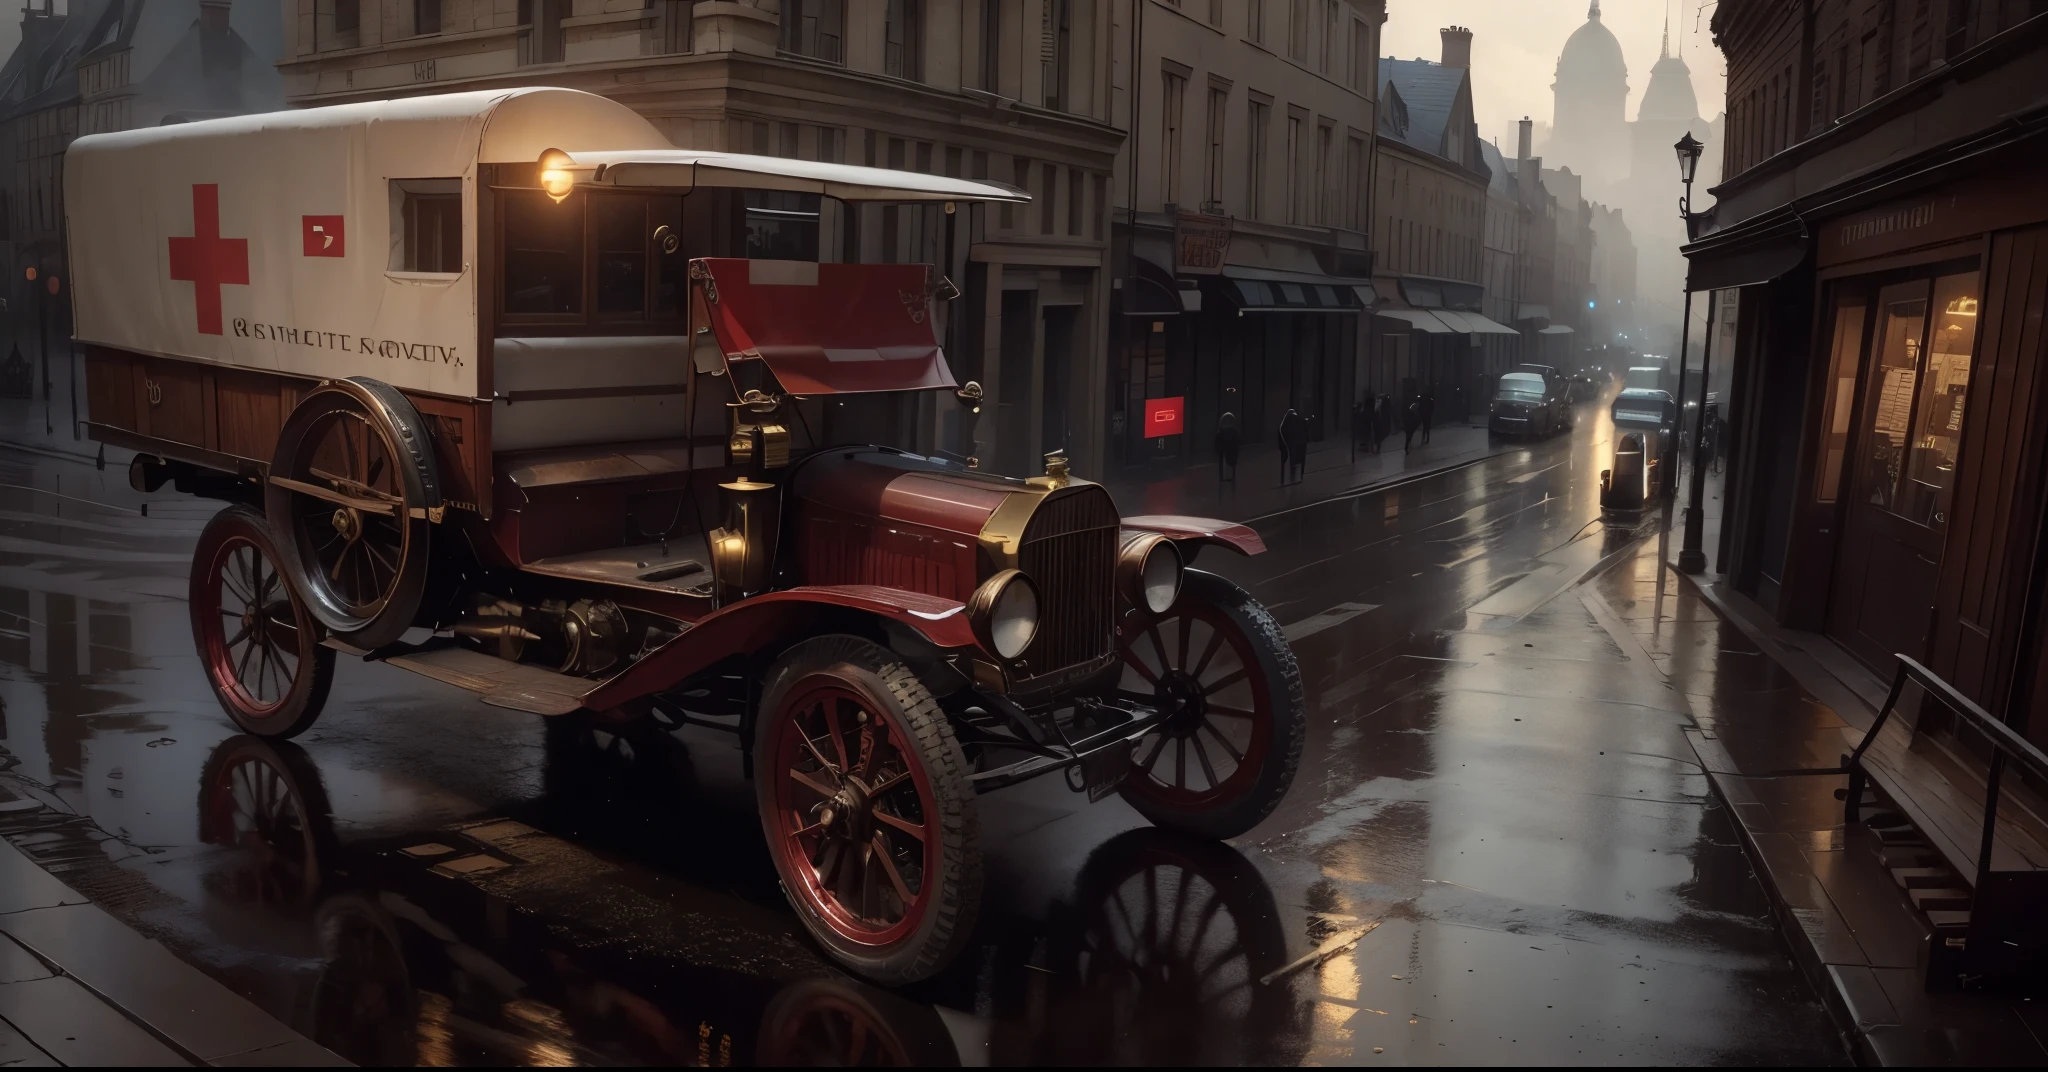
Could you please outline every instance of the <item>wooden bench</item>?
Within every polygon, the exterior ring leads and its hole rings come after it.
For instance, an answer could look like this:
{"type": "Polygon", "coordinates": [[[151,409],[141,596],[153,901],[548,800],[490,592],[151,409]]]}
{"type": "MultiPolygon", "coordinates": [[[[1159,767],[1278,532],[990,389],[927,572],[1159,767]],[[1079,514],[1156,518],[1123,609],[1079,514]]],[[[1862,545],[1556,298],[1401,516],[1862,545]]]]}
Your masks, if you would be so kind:
{"type": "Polygon", "coordinates": [[[1857,824],[1867,784],[1882,791],[1962,882],[1969,884],[1967,910],[1951,906],[1927,914],[1933,927],[1927,963],[1929,988],[1942,989],[1996,985],[2037,985],[2048,980],[2048,824],[2024,792],[2000,791],[2007,766],[2015,765],[2038,783],[2048,783],[2048,756],[1912,658],[1901,655],[1888,697],[1868,731],[1843,730],[1851,750],[1840,772],[1849,776],[1844,819],[1857,824]],[[1984,741],[1991,752],[1988,761],[1896,714],[1909,681],[1923,689],[1926,702],[1948,709],[1958,725],[1984,741]]]}

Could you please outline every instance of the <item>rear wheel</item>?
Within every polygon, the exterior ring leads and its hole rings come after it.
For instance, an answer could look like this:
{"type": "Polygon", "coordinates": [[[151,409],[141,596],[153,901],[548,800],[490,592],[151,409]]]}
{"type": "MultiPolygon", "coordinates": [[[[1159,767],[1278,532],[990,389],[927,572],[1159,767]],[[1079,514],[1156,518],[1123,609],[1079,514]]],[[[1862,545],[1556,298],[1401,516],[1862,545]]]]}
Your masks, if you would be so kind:
{"type": "Polygon", "coordinates": [[[431,514],[441,508],[436,470],[422,419],[402,394],[385,384],[359,379],[329,382],[302,399],[280,433],[266,492],[266,513],[280,540],[284,564],[302,591],[314,616],[342,639],[370,649],[396,640],[411,625],[425,589],[431,514]]]}
{"type": "Polygon", "coordinates": [[[1122,796],[1155,824],[1223,839],[1248,831],[1273,811],[1295,777],[1306,733],[1306,714],[1298,666],[1277,622],[1251,595],[1220,576],[1190,569],[1174,607],[1153,619],[1129,621],[1119,639],[1125,674],[1119,688],[1127,698],[1162,709],[1166,716],[1160,727],[1138,741],[1122,796]]]}
{"type": "Polygon", "coordinates": [[[885,649],[854,636],[826,636],[801,643],[780,658],[768,676],[755,728],[756,786],[764,832],[787,895],[807,929],[843,964],[882,983],[904,983],[926,978],[944,968],[965,942],[979,907],[982,875],[977,813],[964,759],[943,712],[911,670],[885,649]]]}
{"type": "Polygon", "coordinates": [[[226,712],[243,731],[265,737],[292,737],[312,725],[323,707],[331,685],[336,653],[320,644],[319,626],[280,569],[278,552],[263,514],[247,506],[233,505],[218,513],[201,533],[187,590],[195,645],[210,684],[226,712]]]}

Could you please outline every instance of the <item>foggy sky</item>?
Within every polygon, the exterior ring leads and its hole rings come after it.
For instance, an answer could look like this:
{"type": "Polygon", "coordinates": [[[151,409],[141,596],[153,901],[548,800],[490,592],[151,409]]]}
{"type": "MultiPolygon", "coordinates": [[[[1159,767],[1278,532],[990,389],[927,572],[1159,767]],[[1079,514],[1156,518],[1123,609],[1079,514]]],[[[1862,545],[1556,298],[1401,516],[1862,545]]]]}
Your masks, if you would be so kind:
{"type": "MultiPolygon", "coordinates": [[[[1382,54],[1401,59],[1441,59],[1440,28],[1456,24],[1473,30],[1473,76],[1475,119],[1482,140],[1504,139],[1511,123],[1526,115],[1544,124],[1552,121],[1552,85],[1559,53],[1569,35],[1585,22],[1589,0],[1388,0],[1388,19],[1383,30],[1382,54]]],[[[1601,0],[1602,22],[1620,41],[1629,72],[1628,118],[1633,121],[1652,66],[1657,60],[1665,15],[1670,15],[1673,52],[1683,49],[1704,118],[1712,119],[1724,109],[1725,82],[1722,58],[1706,27],[1716,0],[1601,0]]],[[[1514,146],[1501,142],[1511,155],[1514,146]]]]}

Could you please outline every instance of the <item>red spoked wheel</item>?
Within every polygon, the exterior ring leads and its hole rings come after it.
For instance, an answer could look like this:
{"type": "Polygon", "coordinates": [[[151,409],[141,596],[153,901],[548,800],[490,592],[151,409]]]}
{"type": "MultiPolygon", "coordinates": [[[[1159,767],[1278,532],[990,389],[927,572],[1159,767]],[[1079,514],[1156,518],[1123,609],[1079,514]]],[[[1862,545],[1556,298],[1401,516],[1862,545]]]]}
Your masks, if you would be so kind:
{"type": "Polygon", "coordinates": [[[291,737],[313,724],[324,705],[333,678],[334,652],[321,645],[319,626],[279,568],[280,558],[262,513],[237,504],[222,511],[211,520],[200,537],[189,584],[189,601],[195,644],[213,691],[228,714],[243,731],[266,737],[291,737]]]}
{"type": "Polygon", "coordinates": [[[1306,732],[1306,713],[1298,667],[1277,622],[1252,596],[1220,576],[1189,570],[1176,603],[1162,616],[1128,619],[1119,639],[1124,670],[1119,692],[1128,698],[1163,711],[1163,724],[1135,744],[1132,769],[1122,790],[1123,797],[1155,824],[1221,838],[1242,835],[1270,814],[1293,781],[1306,732]]]}
{"type": "Polygon", "coordinates": [[[788,896],[812,934],[847,966],[884,982],[900,983],[928,977],[944,967],[965,940],[979,903],[981,869],[972,791],[966,782],[966,764],[943,713],[910,669],[884,649],[859,638],[836,636],[808,640],[785,655],[771,672],[755,727],[756,782],[765,834],[788,896]]]}

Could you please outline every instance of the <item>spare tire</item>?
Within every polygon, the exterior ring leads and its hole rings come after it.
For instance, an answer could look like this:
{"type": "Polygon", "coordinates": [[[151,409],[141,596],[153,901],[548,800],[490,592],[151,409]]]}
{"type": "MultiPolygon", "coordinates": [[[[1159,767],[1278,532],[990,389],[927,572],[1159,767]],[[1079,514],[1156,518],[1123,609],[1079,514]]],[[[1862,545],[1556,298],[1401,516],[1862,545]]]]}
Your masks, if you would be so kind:
{"type": "Polygon", "coordinates": [[[423,419],[403,394],[386,383],[359,377],[324,383],[300,400],[279,435],[266,486],[265,511],[289,575],[315,617],[340,639],[358,647],[373,648],[395,641],[413,624],[426,585],[431,529],[442,508],[438,471],[423,419]]]}

